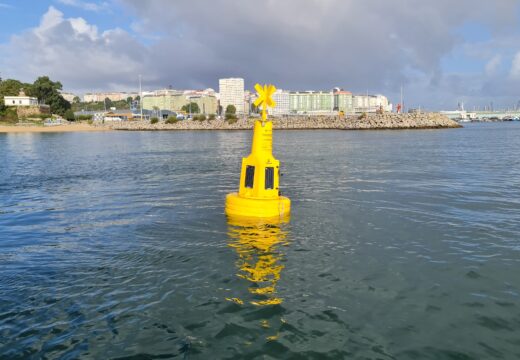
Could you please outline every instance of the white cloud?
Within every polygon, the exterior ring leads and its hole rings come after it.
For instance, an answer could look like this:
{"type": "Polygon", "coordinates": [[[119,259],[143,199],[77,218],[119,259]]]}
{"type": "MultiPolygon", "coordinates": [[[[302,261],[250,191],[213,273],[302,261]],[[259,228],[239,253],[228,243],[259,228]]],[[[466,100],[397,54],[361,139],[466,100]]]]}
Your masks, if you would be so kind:
{"type": "Polygon", "coordinates": [[[84,10],[91,11],[100,12],[98,11],[106,10],[109,8],[109,4],[106,2],[97,3],[84,1],[80,0],[56,0],[60,3],[66,5],[80,8],[84,10]]]}
{"type": "Polygon", "coordinates": [[[36,34],[44,34],[45,32],[63,22],[63,13],[51,6],[48,10],[42,17],[39,27],[36,28],[35,31],[36,34]]]}
{"type": "Polygon", "coordinates": [[[74,90],[89,90],[128,87],[132,79],[136,78],[146,61],[142,55],[148,50],[125,31],[117,28],[99,33],[97,27],[90,24],[83,18],[65,18],[63,13],[51,6],[42,17],[39,26],[23,33],[12,37],[10,43],[2,46],[1,52],[15,55],[0,59],[0,67],[4,69],[3,74],[26,81],[33,81],[37,76],[47,75],[56,81],[61,81],[65,87],[74,90]]]}
{"type": "Polygon", "coordinates": [[[4,8],[5,9],[9,9],[13,8],[13,6],[5,3],[0,3],[0,9],[4,8]]]}
{"type": "Polygon", "coordinates": [[[520,52],[517,52],[513,59],[511,68],[510,73],[510,77],[515,80],[520,80],[520,52]]]}
{"type": "Polygon", "coordinates": [[[98,32],[97,27],[93,25],[89,25],[83,18],[72,18],[68,20],[70,23],[77,37],[78,36],[83,36],[83,35],[87,36],[92,40],[96,40],[98,37],[98,32]]]}
{"type": "Polygon", "coordinates": [[[502,56],[498,54],[491,58],[488,62],[485,67],[485,71],[488,76],[490,76],[495,75],[502,62],[502,56]]]}
{"type": "MultiPolygon", "coordinates": [[[[281,1],[225,0],[205,2],[205,6],[194,6],[190,0],[158,0],[145,2],[138,0],[119,0],[134,11],[140,32],[160,33],[164,38],[156,45],[175,58],[165,73],[178,74],[184,85],[208,82],[221,76],[241,75],[245,77],[248,84],[260,81],[276,81],[279,87],[293,89],[327,89],[337,85],[358,92],[373,91],[394,95],[394,101],[398,96],[400,84],[414,88],[412,99],[434,99],[433,92],[449,101],[470,90],[475,97],[483,88],[486,80],[481,74],[445,74],[440,60],[465,44],[457,31],[466,21],[479,23],[490,30],[493,44],[513,34],[519,20],[510,14],[518,14],[518,0],[503,0],[498,7],[495,2],[484,3],[476,7],[472,0],[426,2],[417,0],[396,0],[391,2],[376,0],[287,0],[281,1]],[[180,49],[185,56],[176,57],[173,49],[180,49]],[[421,83],[422,91],[413,83],[421,83]]],[[[488,70],[498,70],[500,62],[496,59],[489,65],[488,70]]],[[[483,58],[488,59],[497,53],[490,44],[491,54],[483,58]]],[[[482,55],[477,55],[475,61],[481,62],[482,55]]],[[[436,102],[422,104],[435,106],[436,102]]]]}

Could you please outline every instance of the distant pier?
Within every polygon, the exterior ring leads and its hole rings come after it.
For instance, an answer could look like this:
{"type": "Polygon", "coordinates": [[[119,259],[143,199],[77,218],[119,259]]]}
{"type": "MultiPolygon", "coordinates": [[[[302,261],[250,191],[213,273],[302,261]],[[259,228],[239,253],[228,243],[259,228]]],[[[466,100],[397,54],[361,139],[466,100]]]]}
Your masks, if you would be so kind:
{"type": "Polygon", "coordinates": [[[451,119],[461,121],[461,120],[472,121],[495,121],[520,120],[520,110],[516,111],[476,111],[456,110],[454,111],[441,111],[440,113],[450,118],[451,119]]]}

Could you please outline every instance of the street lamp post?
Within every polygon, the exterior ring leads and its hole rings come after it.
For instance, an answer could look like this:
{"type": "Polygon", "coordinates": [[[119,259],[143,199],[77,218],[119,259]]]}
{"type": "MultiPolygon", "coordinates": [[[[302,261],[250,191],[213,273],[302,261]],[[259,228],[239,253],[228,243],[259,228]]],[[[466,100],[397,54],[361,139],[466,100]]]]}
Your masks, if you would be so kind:
{"type": "Polygon", "coordinates": [[[142,86],[141,81],[142,77],[143,76],[139,75],[139,94],[140,100],[139,98],[140,112],[140,116],[141,122],[143,119],[143,115],[142,98],[142,86]]]}

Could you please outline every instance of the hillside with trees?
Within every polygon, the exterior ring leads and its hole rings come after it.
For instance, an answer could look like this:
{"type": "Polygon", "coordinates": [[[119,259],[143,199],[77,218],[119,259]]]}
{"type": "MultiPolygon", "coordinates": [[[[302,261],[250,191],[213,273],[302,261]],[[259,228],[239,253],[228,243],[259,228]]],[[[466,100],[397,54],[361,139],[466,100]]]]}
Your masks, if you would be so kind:
{"type": "Polygon", "coordinates": [[[27,96],[37,97],[39,103],[43,103],[49,105],[51,113],[63,116],[66,114],[67,110],[71,109],[71,104],[59,93],[62,89],[62,84],[59,82],[54,82],[47,76],[43,76],[37,78],[32,84],[28,83],[24,83],[15,79],[8,79],[4,80],[0,79],[0,121],[15,122],[18,120],[15,107],[6,107],[4,103],[4,96],[18,96],[22,89],[27,96]]]}

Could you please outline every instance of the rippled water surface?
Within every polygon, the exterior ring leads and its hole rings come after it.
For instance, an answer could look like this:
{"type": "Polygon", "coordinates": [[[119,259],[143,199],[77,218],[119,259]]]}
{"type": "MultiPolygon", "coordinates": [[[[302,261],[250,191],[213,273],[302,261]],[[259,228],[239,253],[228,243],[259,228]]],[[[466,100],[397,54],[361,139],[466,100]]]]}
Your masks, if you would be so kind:
{"type": "Polygon", "coordinates": [[[144,358],[234,359],[516,359],[520,358],[520,124],[468,124],[465,129],[426,131],[275,131],[275,155],[282,161],[282,192],[293,200],[290,223],[258,224],[227,220],[223,211],[225,193],[236,190],[241,157],[249,152],[250,132],[149,132],[0,134],[0,359],[144,358]]]}

